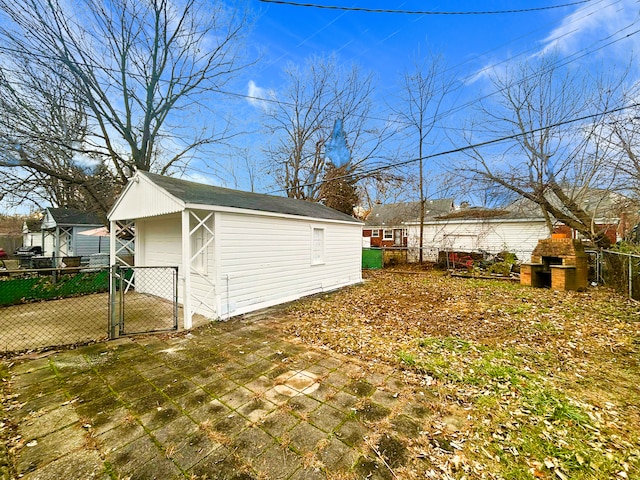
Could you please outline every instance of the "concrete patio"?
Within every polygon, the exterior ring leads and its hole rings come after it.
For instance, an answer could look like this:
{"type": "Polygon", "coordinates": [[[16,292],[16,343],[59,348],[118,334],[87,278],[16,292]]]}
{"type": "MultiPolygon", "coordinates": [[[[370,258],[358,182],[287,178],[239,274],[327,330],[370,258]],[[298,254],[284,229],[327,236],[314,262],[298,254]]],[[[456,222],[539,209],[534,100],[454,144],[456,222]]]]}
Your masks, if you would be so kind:
{"type": "Polygon", "coordinates": [[[410,463],[416,462],[407,448],[412,438],[419,436],[430,413],[431,394],[407,379],[403,373],[388,366],[364,363],[326,350],[311,349],[285,337],[278,322],[264,318],[215,324],[192,332],[172,335],[132,337],[15,361],[9,366],[11,377],[3,407],[12,427],[11,457],[13,474],[29,480],[70,478],[131,479],[229,479],[404,478],[410,463]]]}

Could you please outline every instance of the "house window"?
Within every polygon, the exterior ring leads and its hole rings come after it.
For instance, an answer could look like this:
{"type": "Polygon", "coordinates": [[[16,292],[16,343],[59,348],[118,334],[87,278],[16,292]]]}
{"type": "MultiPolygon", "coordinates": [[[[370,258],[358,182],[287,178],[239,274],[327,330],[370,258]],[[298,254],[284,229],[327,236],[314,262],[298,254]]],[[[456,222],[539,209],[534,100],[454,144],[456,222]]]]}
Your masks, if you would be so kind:
{"type": "Polygon", "coordinates": [[[391,229],[384,229],[383,232],[383,240],[393,240],[393,230],[391,229]]]}
{"type": "Polygon", "coordinates": [[[373,231],[372,229],[372,237],[379,237],[380,235],[380,231],[378,229],[374,229],[373,231]]]}
{"type": "Polygon", "coordinates": [[[324,228],[312,228],[312,252],[311,261],[312,265],[323,264],[324,262],[324,228]]]}
{"type": "Polygon", "coordinates": [[[403,237],[408,237],[408,229],[404,228],[406,229],[403,229],[403,237]]]}

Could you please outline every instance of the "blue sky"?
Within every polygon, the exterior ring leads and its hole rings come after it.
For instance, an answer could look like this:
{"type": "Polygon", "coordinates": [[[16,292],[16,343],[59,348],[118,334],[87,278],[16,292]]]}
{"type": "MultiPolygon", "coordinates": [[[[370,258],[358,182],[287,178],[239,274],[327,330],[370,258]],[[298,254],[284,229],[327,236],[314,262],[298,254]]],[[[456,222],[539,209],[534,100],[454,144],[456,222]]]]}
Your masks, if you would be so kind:
{"type": "MultiPolygon", "coordinates": [[[[568,55],[595,43],[637,20],[640,4],[635,0],[592,0],[578,5],[532,12],[485,15],[419,15],[330,10],[265,3],[256,1],[250,4],[259,14],[249,42],[263,50],[261,61],[251,73],[253,82],[260,88],[277,89],[279,73],[287,62],[301,63],[307,56],[336,53],[342,61],[359,63],[363,68],[376,72],[381,88],[391,88],[397,81],[397,74],[407,67],[413,54],[429,49],[443,54],[458,78],[476,74],[479,70],[509,59],[524,58],[556,45],[560,52],[568,55]]],[[[401,10],[462,11],[496,11],[521,8],[551,7],[573,2],[558,0],[529,0],[525,2],[501,1],[462,1],[436,2],[416,0],[398,3],[391,8],[401,10]]],[[[639,42],[636,36],[592,54],[590,61],[597,57],[623,61],[639,42]]],[[[325,0],[324,5],[341,5],[349,7],[390,8],[388,2],[325,0]]],[[[630,33],[638,28],[636,24],[624,32],[630,33]]]]}
{"type": "Polygon", "coordinates": [[[259,104],[249,98],[274,95],[277,99],[283,87],[283,69],[289,63],[301,65],[310,57],[336,55],[339,62],[346,64],[357,63],[364,72],[372,72],[376,83],[374,116],[387,119],[390,114],[387,104],[397,91],[400,76],[416,56],[429,51],[442,55],[451,75],[464,86],[457,92],[455,113],[444,117],[439,131],[443,139],[433,148],[444,150],[456,146],[445,133],[458,131],[472,114],[477,99],[491,94],[492,90],[488,77],[508,64],[525,60],[553,48],[575,68],[605,71],[624,68],[640,49],[640,0],[523,0],[519,1],[477,0],[453,1],[411,0],[396,2],[377,0],[318,0],[317,4],[416,11],[449,12],[473,12],[544,8],[535,12],[458,15],[431,15],[330,10],[262,2],[258,0],[236,0],[246,4],[256,20],[243,48],[248,60],[257,60],[224,89],[234,95],[220,96],[220,101],[203,110],[206,114],[230,118],[233,131],[244,133],[235,138],[235,146],[243,149],[241,153],[224,145],[193,159],[184,176],[197,181],[270,193],[277,189],[272,180],[259,169],[266,163],[264,147],[269,135],[263,128],[263,111],[259,104]],[[559,8],[552,7],[571,3],[576,4],[559,8]]]}
{"type": "MultiPolygon", "coordinates": [[[[557,0],[499,1],[447,1],[411,0],[395,4],[391,2],[355,0],[321,0],[317,4],[418,11],[451,12],[467,12],[546,8],[536,12],[457,15],[425,15],[332,10],[276,4],[250,0],[250,8],[257,14],[254,27],[247,40],[247,51],[260,54],[259,61],[240,76],[233,88],[238,93],[259,97],[273,95],[277,97],[283,81],[282,70],[289,63],[302,65],[308,57],[336,54],[339,61],[347,64],[355,61],[365,72],[372,72],[376,80],[377,116],[384,118],[390,114],[385,102],[395,94],[401,73],[410,67],[414,56],[430,51],[443,56],[451,75],[465,85],[458,93],[457,103],[465,106],[443,119],[443,127],[455,132],[472,113],[474,100],[491,93],[488,76],[508,64],[525,60],[553,48],[561,58],[567,58],[571,66],[609,70],[626,66],[640,45],[639,22],[640,3],[636,0],[592,0],[558,8],[551,7],[577,2],[557,0]]],[[[261,146],[264,142],[264,133],[260,132],[261,110],[255,102],[245,99],[242,114],[236,115],[256,129],[250,138],[243,141],[253,162],[260,164],[265,161],[261,146]]],[[[225,181],[229,187],[250,188],[236,161],[234,180],[225,181]]],[[[269,192],[273,187],[265,177],[260,177],[256,189],[269,192]]],[[[443,149],[450,147],[446,142],[437,145],[443,149]]]]}

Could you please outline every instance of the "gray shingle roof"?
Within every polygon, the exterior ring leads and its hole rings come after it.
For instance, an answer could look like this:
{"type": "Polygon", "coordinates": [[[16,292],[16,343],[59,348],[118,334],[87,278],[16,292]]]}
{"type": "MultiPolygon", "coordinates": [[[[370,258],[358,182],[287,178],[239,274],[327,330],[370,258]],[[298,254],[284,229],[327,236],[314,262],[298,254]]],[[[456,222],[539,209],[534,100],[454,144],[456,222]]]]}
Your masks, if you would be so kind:
{"type": "MultiPolygon", "coordinates": [[[[574,193],[567,189],[569,195],[586,212],[596,218],[619,218],[622,211],[634,211],[638,208],[636,202],[618,193],[600,189],[592,188],[580,190],[576,188],[574,193]]],[[[523,218],[542,218],[543,216],[541,207],[537,204],[530,200],[525,198],[520,198],[505,208],[511,213],[511,215],[523,218]]],[[[549,194],[548,198],[552,204],[569,214],[568,210],[562,206],[555,196],[549,194]]]]}
{"type": "Polygon", "coordinates": [[[207,185],[146,172],[140,172],[155,184],[186,203],[204,205],[236,208],[308,217],[359,223],[355,218],[317,203],[283,197],[241,191],[207,185]]]}
{"type": "Polygon", "coordinates": [[[29,219],[25,221],[27,228],[29,232],[36,232],[40,231],[42,223],[42,219],[29,219]]]}
{"type": "MultiPolygon", "coordinates": [[[[401,226],[403,222],[419,220],[420,214],[420,202],[406,202],[393,204],[377,205],[373,207],[371,213],[367,216],[365,224],[368,226],[401,226]]],[[[430,219],[443,214],[451,212],[453,208],[453,199],[446,198],[444,199],[426,200],[425,207],[425,219],[430,219]]]]}
{"type": "Polygon", "coordinates": [[[47,210],[55,221],[58,226],[89,225],[94,225],[98,226],[104,223],[96,213],[80,211],[76,209],[64,208],[48,207],[47,210]]]}

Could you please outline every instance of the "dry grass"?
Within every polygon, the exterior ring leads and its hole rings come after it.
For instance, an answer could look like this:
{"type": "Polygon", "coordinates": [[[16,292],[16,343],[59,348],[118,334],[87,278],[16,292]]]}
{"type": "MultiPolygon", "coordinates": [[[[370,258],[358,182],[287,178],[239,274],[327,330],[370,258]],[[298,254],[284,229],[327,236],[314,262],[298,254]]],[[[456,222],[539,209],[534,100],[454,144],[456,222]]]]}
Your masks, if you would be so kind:
{"type": "Polygon", "coordinates": [[[581,293],[534,289],[507,282],[452,278],[439,272],[421,272],[408,275],[386,272],[371,273],[366,284],[298,304],[290,309],[284,329],[304,342],[403,369],[433,396],[430,407],[434,417],[424,421],[427,433],[416,438],[409,447],[415,458],[421,458],[422,478],[511,478],[516,479],[557,478],[640,478],[640,306],[600,287],[581,293]]]}

